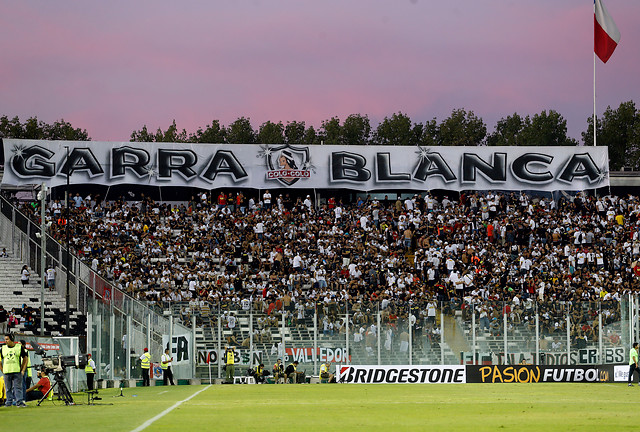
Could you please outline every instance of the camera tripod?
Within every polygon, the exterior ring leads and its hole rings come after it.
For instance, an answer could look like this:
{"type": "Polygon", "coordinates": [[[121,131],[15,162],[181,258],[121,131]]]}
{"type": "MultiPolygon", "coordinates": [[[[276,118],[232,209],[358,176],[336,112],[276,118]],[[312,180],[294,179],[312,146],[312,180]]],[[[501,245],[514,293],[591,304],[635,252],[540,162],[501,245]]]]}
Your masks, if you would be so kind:
{"type": "Polygon", "coordinates": [[[49,391],[41,398],[37,404],[39,407],[43,401],[46,400],[56,387],[58,387],[58,399],[64,401],[65,405],[75,405],[73,398],[64,380],[64,376],[63,372],[55,372],[55,380],[54,384],[50,387],[49,391]]]}

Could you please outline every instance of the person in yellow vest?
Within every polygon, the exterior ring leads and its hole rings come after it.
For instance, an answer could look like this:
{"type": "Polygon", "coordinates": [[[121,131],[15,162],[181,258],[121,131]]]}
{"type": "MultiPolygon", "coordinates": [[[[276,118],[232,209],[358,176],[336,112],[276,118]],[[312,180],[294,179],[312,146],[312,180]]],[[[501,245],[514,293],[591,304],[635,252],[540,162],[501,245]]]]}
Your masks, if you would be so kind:
{"type": "Polygon", "coordinates": [[[334,375],[330,373],[331,362],[326,362],[322,364],[321,363],[320,372],[320,376],[321,380],[328,380],[329,383],[334,383],[335,381],[334,375]]]}
{"type": "Polygon", "coordinates": [[[6,391],[4,383],[4,376],[0,376],[0,404],[3,405],[4,405],[6,398],[6,391]]]}
{"type": "Polygon", "coordinates": [[[253,372],[257,384],[261,384],[265,382],[265,377],[268,376],[269,372],[265,370],[264,365],[265,364],[261,363],[260,364],[256,366],[253,372]]]}
{"type": "Polygon", "coordinates": [[[161,367],[163,371],[163,384],[166,386],[170,382],[171,385],[175,385],[174,383],[171,365],[172,365],[173,357],[170,356],[169,352],[170,352],[169,348],[166,348],[164,353],[161,359],[161,367]]]}
{"type": "Polygon", "coordinates": [[[297,372],[298,361],[294,361],[294,362],[288,365],[285,370],[285,383],[289,381],[290,379],[292,384],[294,384],[299,382],[300,380],[299,376],[302,374],[297,372]]]}
{"type": "Polygon", "coordinates": [[[87,355],[87,363],[85,367],[85,372],[87,380],[87,388],[88,392],[93,390],[96,367],[94,360],[91,358],[91,354],[89,352],[87,355]]]}
{"type": "Polygon", "coordinates": [[[26,372],[23,376],[23,393],[25,396],[25,400],[27,400],[26,396],[27,390],[32,384],[32,367],[29,352],[27,348],[27,344],[25,340],[20,340],[19,343],[24,347],[27,354],[27,359],[28,359],[26,372]]]}
{"type": "Polygon", "coordinates": [[[5,406],[27,407],[24,400],[23,383],[23,377],[26,371],[28,360],[26,350],[21,344],[16,342],[12,333],[5,335],[5,343],[0,351],[0,372],[4,374],[7,397],[6,399],[5,406]]]}
{"type": "Polygon", "coordinates": [[[150,374],[151,358],[148,348],[144,348],[144,353],[140,356],[141,364],[141,369],[143,381],[143,386],[150,386],[150,374]]]}
{"type": "Polygon", "coordinates": [[[274,381],[277,385],[280,381],[284,379],[284,366],[282,363],[282,359],[278,358],[276,363],[275,363],[273,367],[274,381]]]}
{"type": "Polygon", "coordinates": [[[635,370],[640,376],[640,369],[638,366],[638,343],[634,342],[630,351],[629,356],[629,365],[628,382],[628,386],[632,386],[633,378],[633,374],[635,370]]]}
{"type": "Polygon", "coordinates": [[[224,356],[226,368],[226,383],[233,383],[233,378],[235,374],[235,356],[234,347],[232,346],[226,348],[224,356]]]}

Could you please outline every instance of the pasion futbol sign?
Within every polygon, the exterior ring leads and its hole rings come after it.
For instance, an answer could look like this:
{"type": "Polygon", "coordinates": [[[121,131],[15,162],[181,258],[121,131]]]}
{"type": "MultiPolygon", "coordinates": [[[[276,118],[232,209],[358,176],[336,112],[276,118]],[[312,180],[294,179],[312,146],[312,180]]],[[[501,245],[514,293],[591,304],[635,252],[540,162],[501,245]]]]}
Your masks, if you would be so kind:
{"type": "Polygon", "coordinates": [[[145,184],[157,186],[187,186],[207,189],[233,187],[264,189],[273,188],[346,188],[358,190],[424,190],[438,188],[453,190],[488,189],[513,190],[580,190],[609,186],[607,147],[407,147],[373,146],[221,145],[207,144],[49,141],[3,139],[5,162],[3,184],[46,183],[50,186],[65,184],[68,175],[72,184],[88,183],[108,185],[123,184],[145,184]]]}

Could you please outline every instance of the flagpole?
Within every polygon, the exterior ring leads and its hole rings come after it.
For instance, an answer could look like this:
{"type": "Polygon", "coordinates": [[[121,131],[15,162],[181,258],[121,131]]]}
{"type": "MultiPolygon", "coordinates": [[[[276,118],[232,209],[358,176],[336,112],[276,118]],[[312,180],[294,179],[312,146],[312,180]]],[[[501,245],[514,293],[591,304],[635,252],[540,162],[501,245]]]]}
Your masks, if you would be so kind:
{"type": "MultiPolygon", "coordinates": [[[[596,63],[595,42],[595,35],[596,27],[595,29],[596,23],[594,19],[594,40],[593,59],[593,145],[596,146],[596,63]]],[[[594,17],[596,12],[596,5],[594,0],[594,17]]]]}
{"type": "Polygon", "coordinates": [[[596,146],[596,55],[594,51],[593,56],[593,145],[596,146]]]}

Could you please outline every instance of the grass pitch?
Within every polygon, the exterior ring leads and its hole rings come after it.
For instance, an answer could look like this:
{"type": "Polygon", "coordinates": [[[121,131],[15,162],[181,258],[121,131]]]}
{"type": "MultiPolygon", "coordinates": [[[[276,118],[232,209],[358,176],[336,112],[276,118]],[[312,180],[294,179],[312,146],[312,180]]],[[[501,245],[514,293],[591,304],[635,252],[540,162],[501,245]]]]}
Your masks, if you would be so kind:
{"type": "MultiPolygon", "coordinates": [[[[120,398],[118,389],[100,390],[101,403],[110,405],[87,405],[65,406],[57,402],[45,402],[38,408],[35,402],[29,402],[27,409],[0,407],[0,418],[3,424],[20,424],[57,431],[133,431],[152,419],[164,414],[146,427],[144,431],[188,431],[219,430],[278,431],[389,430],[393,428],[400,430],[545,431],[612,431],[637,429],[636,409],[640,396],[640,386],[629,387],[625,384],[546,384],[385,385],[332,384],[310,385],[236,385],[124,388],[124,397],[120,398]],[[204,389],[201,393],[186,401],[191,396],[204,389]]],[[[79,394],[73,396],[78,404],[87,404],[86,396],[79,394]]]]}

